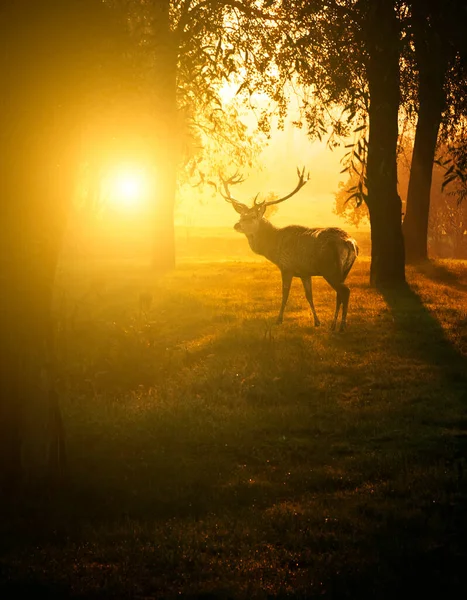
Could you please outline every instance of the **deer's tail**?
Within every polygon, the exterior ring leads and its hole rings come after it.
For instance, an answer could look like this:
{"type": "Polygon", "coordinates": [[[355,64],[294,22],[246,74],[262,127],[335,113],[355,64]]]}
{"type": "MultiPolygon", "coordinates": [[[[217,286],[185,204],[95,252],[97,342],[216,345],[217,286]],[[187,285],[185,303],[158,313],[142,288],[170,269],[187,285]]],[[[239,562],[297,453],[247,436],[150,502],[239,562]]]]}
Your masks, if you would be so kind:
{"type": "Polygon", "coordinates": [[[358,246],[356,242],[353,238],[349,238],[346,240],[347,246],[347,255],[343,264],[342,273],[344,282],[353,265],[357,256],[358,256],[359,250],[358,246]]]}
{"type": "Polygon", "coordinates": [[[360,255],[359,254],[359,248],[355,239],[353,238],[349,238],[347,241],[352,247],[354,251],[356,256],[360,255]]]}

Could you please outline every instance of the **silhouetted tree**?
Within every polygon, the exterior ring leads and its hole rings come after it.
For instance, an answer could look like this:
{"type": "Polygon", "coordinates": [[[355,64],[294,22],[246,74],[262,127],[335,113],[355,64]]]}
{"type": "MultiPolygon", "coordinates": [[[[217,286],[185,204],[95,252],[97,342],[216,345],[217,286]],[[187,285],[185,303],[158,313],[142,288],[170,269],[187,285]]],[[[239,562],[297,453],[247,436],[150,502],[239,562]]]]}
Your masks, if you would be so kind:
{"type": "Polygon", "coordinates": [[[72,192],[74,171],[79,160],[81,126],[99,91],[110,85],[110,81],[121,77],[117,46],[108,42],[119,39],[107,9],[98,0],[42,1],[18,0],[4,3],[0,12],[1,118],[0,135],[2,154],[0,184],[0,323],[0,488],[4,494],[14,490],[22,480],[48,476],[58,477],[64,466],[64,442],[59,405],[53,385],[53,354],[51,314],[54,277],[66,218],[67,206],[72,192]]]}
{"type": "MultiPolygon", "coordinates": [[[[430,204],[428,228],[428,251],[430,255],[442,258],[452,258],[467,259],[467,202],[463,201],[463,184],[457,177],[450,186],[443,189],[444,171],[443,167],[435,163],[433,170],[433,178],[430,204]]],[[[440,151],[441,161],[446,154],[447,148],[443,146],[440,151]]]]}
{"type": "MultiPolygon", "coordinates": [[[[261,42],[263,51],[269,43],[262,16],[253,0],[232,1],[168,0],[107,0],[126,7],[129,27],[135,42],[135,65],[138,70],[142,92],[149,95],[154,122],[151,132],[154,138],[154,160],[157,168],[159,184],[158,195],[155,201],[155,236],[154,265],[162,270],[175,267],[174,215],[175,197],[180,166],[185,163],[184,140],[188,131],[202,144],[202,137],[218,140],[239,163],[251,160],[253,144],[245,126],[236,117],[235,111],[228,112],[222,102],[219,92],[222,85],[228,82],[246,88],[245,80],[249,71],[251,81],[269,61],[268,57],[252,51],[261,42]]],[[[196,171],[198,156],[189,167],[192,172],[196,171]]]]}
{"type": "MultiPolygon", "coordinates": [[[[432,187],[430,197],[428,229],[428,251],[431,256],[446,258],[467,258],[467,202],[463,202],[463,186],[457,177],[448,188],[443,188],[443,183],[445,170],[442,165],[448,155],[448,150],[445,146],[440,149],[440,163],[435,163],[433,168],[432,187]]],[[[354,198],[349,198],[349,189],[356,188],[359,178],[358,173],[353,173],[346,182],[341,182],[335,197],[335,203],[334,212],[352,226],[357,227],[368,219],[368,209],[365,203],[357,203],[354,198]]],[[[406,139],[404,146],[400,147],[398,165],[398,188],[404,211],[406,206],[408,185],[411,172],[410,163],[410,154],[413,150],[406,139]]]]}
{"type": "Polygon", "coordinates": [[[295,35],[291,34],[293,48],[289,57],[289,65],[293,63],[300,82],[311,87],[319,107],[307,106],[305,115],[313,133],[320,126],[326,113],[340,105],[345,107],[340,118],[330,118],[338,135],[347,134],[359,115],[363,126],[367,117],[369,126],[368,143],[361,161],[365,163],[365,174],[361,194],[369,209],[371,228],[372,254],[370,278],[372,283],[379,286],[396,286],[405,282],[405,263],[402,227],[401,201],[397,192],[397,178],[396,157],[398,133],[398,113],[400,102],[400,83],[399,62],[401,50],[401,13],[399,3],[394,0],[382,0],[378,2],[367,0],[327,1],[305,2],[301,0],[289,0],[283,4],[292,22],[299,24],[295,35]]]}
{"type": "Polygon", "coordinates": [[[440,128],[444,122],[445,130],[451,132],[456,129],[463,109],[459,104],[456,95],[463,97],[467,89],[467,81],[462,55],[466,53],[465,30],[467,23],[467,5],[462,0],[411,0],[408,4],[410,11],[407,31],[414,47],[414,70],[418,76],[416,83],[416,104],[417,122],[407,199],[406,212],[403,225],[407,261],[416,262],[428,259],[428,243],[427,239],[433,166],[440,128]]]}

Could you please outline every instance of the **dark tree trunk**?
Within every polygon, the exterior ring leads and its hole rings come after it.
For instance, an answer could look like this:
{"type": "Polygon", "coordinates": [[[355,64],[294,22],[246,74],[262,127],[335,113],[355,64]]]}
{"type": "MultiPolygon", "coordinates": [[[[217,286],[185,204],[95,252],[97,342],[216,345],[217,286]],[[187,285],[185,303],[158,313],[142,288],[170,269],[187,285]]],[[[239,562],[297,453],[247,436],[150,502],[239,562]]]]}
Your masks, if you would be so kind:
{"type": "MultiPolygon", "coordinates": [[[[54,361],[52,341],[51,313],[55,274],[66,218],[66,209],[71,190],[72,172],[76,159],[76,142],[72,133],[78,116],[74,106],[54,106],[49,89],[41,81],[31,78],[26,85],[22,80],[23,55],[19,54],[17,69],[9,73],[9,98],[3,105],[0,143],[6,155],[0,166],[1,189],[0,240],[0,268],[1,358],[2,364],[0,441],[2,457],[0,477],[5,494],[13,494],[20,484],[57,481],[59,477],[58,470],[64,471],[63,456],[57,456],[56,449],[64,447],[63,428],[58,426],[61,421],[60,410],[54,388],[54,361]]],[[[50,64],[39,60],[34,65],[39,73],[49,73],[50,64]]],[[[24,56],[33,61],[33,48],[23,48],[24,56]]],[[[9,47],[17,51],[14,41],[9,47]]]]}
{"type": "Polygon", "coordinates": [[[443,102],[438,100],[440,90],[442,90],[442,81],[438,90],[427,87],[423,90],[420,86],[419,109],[409,182],[405,215],[403,226],[407,262],[412,263],[428,260],[428,228],[432,175],[437,140],[443,106],[443,102]]]}
{"type": "Polygon", "coordinates": [[[404,245],[401,227],[401,199],[397,197],[390,202],[375,202],[369,209],[371,228],[371,242],[372,246],[371,255],[370,280],[371,284],[377,287],[396,287],[405,283],[404,252],[404,245]]]}
{"type": "Polygon", "coordinates": [[[21,406],[19,393],[20,373],[20,363],[16,341],[16,328],[13,324],[16,319],[16,311],[12,310],[13,306],[13,297],[6,291],[11,283],[5,275],[7,273],[0,273],[1,294],[0,309],[0,317],[1,321],[0,328],[0,494],[3,498],[12,496],[17,490],[22,477],[21,461],[20,420],[21,406]]]}
{"type": "Polygon", "coordinates": [[[57,395],[54,389],[54,360],[51,312],[55,273],[79,151],[80,129],[85,99],[102,84],[102,73],[110,73],[116,54],[109,44],[109,7],[91,0],[68,2],[22,0],[6,3],[0,14],[0,68],[2,88],[0,119],[0,145],[2,152],[0,168],[0,492],[12,496],[20,484],[57,481],[64,473],[64,435],[57,395]]]}
{"type": "Polygon", "coordinates": [[[445,102],[444,82],[447,65],[446,47],[442,43],[440,36],[433,32],[423,11],[416,11],[414,7],[416,21],[415,32],[416,53],[419,71],[418,97],[419,103],[418,116],[407,197],[407,202],[403,227],[406,251],[406,261],[412,263],[428,260],[428,225],[433,166],[439,129],[445,102]]]}
{"type": "Polygon", "coordinates": [[[44,231],[40,226],[48,202],[31,201],[31,194],[26,194],[18,182],[15,186],[15,210],[10,212],[10,218],[2,222],[2,261],[0,267],[1,294],[0,309],[2,317],[0,347],[1,354],[0,411],[0,487],[5,495],[13,495],[22,483],[35,483],[39,481],[56,482],[62,478],[65,469],[64,434],[58,400],[53,385],[54,356],[53,358],[51,315],[54,279],[62,231],[51,226],[44,241],[44,231]],[[41,216],[34,209],[39,208],[41,216]]]}
{"type": "Polygon", "coordinates": [[[378,287],[395,286],[405,283],[405,269],[404,246],[402,231],[402,205],[397,190],[397,160],[398,112],[400,99],[399,84],[399,33],[398,24],[392,1],[386,0],[369,5],[367,19],[365,25],[365,42],[368,56],[367,63],[367,73],[370,97],[369,122],[369,136],[367,170],[368,205],[370,217],[372,246],[370,282],[378,287]]]}

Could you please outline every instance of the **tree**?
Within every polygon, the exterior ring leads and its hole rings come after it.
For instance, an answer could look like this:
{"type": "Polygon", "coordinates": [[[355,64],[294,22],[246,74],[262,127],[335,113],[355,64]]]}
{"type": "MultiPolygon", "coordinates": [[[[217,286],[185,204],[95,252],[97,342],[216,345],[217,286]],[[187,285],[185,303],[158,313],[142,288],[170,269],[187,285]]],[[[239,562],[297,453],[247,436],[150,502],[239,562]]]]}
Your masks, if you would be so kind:
{"type": "MultiPolygon", "coordinates": [[[[443,165],[446,161],[449,151],[447,147],[442,147],[440,151],[440,160],[434,164],[428,227],[428,251],[431,256],[446,258],[467,258],[467,205],[464,201],[465,189],[457,177],[447,189],[443,189],[444,175],[445,171],[443,165]]],[[[357,227],[368,218],[368,209],[365,203],[357,203],[354,198],[349,198],[349,189],[356,189],[358,182],[358,175],[354,172],[346,182],[340,182],[338,191],[335,195],[335,205],[334,212],[352,226],[357,227]]],[[[411,174],[410,163],[410,156],[406,157],[413,149],[408,140],[401,140],[404,142],[399,151],[398,168],[398,187],[404,210],[406,205],[409,179],[411,174]]]]}
{"type": "MultiPolygon", "coordinates": [[[[453,0],[448,3],[415,1],[401,3],[399,12],[402,36],[401,52],[402,78],[401,94],[402,106],[406,121],[405,127],[417,116],[417,122],[410,179],[403,227],[407,261],[424,260],[427,256],[427,237],[432,171],[438,133],[441,124],[444,141],[455,138],[461,116],[465,111],[464,91],[466,79],[462,56],[458,51],[463,48],[463,24],[465,17],[465,9],[463,3],[453,0]]],[[[360,203],[364,198],[366,138],[362,136],[357,145],[352,143],[347,163],[349,171],[355,170],[356,158],[362,165],[359,179],[351,191],[360,203]]],[[[454,178],[462,171],[457,160],[457,165],[449,165],[447,176],[454,178]]]]}
{"type": "MultiPolygon", "coordinates": [[[[444,169],[439,164],[435,164],[433,170],[433,180],[431,196],[428,229],[428,250],[431,255],[443,258],[452,258],[467,259],[467,204],[463,199],[465,189],[461,181],[456,178],[449,187],[443,189],[444,169]]],[[[446,147],[442,147],[441,162],[448,151],[446,147]]]]}
{"type": "Polygon", "coordinates": [[[371,228],[372,256],[370,280],[377,286],[394,286],[405,282],[405,262],[404,245],[401,226],[402,212],[402,204],[397,189],[397,162],[398,116],[400,97],[399,63],[400,51],[400,29],[393,1],[387,0],[371,4],[366,7],[366,17],[364,21],[364,42],[367,53],[366,67],[370,100],[367,172],[367,182],[368,196],[366,200],[369,209],[371,228]]]}
{"type": "Polygon", "coordinates": [[[428,231],[430,200],[433,166],[439,133],[443,121],[448,131],[456,128],[460,110],[453,110],[457,102],[448,103],[463,85],[465,90],[460,96],[465,96],[467,81],[458,52],[465,50],[464,33],[467,22],[467,8],[464,2],[453,0],[444,1],[434,0],[412,0],[409,4],[410,14],[408,32],[414,47],[414,64],[408,63],[418,74],[418,81],[416,85],[417,122],[407,200],[406,211],[403,226],[407,262],[418,262],[428,259],[428,231]]]}
{"type": "MultiPolygon", "coordinates": [[[[226,110],[219,93],[223,83],[238,84],[238,93],[246,89],[246,74],[250,73],[250,84],[255,76],[251,74],[263,71],[270,58],[257,56],[250,50],[261,41],[263,50],[269,43],[262,15],[253,0],[232,1],[170,0],[112,0],[126,7],[130,31],[135,42],[134,58],[141,89],[148,97],[154,119],[151,134],[154,139],[154,159],[159,175],[159,193],[156,200],[154,265],[162,270],[175,267],[174,216],[175,197],[180,167],[186,165],[182,132],[190,130],[194,138],[201,141],[207,137],[228,146],[239,163],[251,161],[251,148],[254,144],[246,128],[242,125],[234,111],[226,110]],[[241,77],[240,69],[246,71],[241,77]]],[[[200,156],[194,157],[188,170],[196,172],[200,156]]],[[[207,177],[203,169],[202,176],[207,177]]]]}
{"type": "Polygon", "coordinates": [[[97,0],[75,0],[65,3],[49,0],[38,3],[33,0],[19,0],[2,5],[0,52],[2,80],[2,103],[0,135],[2,151],[0,200],[1,204],[0,317],[1,321],[0,404],[0,488],[3,493],[13,492],[21,482],[47,476],[58,477],[63,466],[63,440],[60,411],[53,387],[53,353],[51,315],[54,276],[79,154],[80,128],[96,97],[94,91],[108,88],[112,79],[121,77],[117,36],[108,10],[97,0]]]}
{"type": "Polygon", "coordinates": [[[369,220],[369,215],[366,203],[362,202],[358,203],[349,198],[349,190],[357,188],[359,181],[358,175],[352,174],[345,183],[341,181],[338,185],[338,190],[335,194],[335,205],[333,210],[336,215],[340,217],[351,226],[357,228],[363,223],[369,220]]]}
{"type": "Polygon", "coordinates": [[[356,130],[362,130],[368,118],[368,142],[363,158],[355,153],[364,165],[361,194],[369,209],[372,245],[372,254],[370,278],[373,284],[379,286],[396,286],[405,282],[405,263],[402,224],[401,201],[397,191],[397,173],[396,162],[398,131],[398,113],[400,101],[400,82],[399,63],[401,44],[400,6],[393,0],[382,0],[376,3],[369,0],[323,1],[310,3],[297,0],[291,0],[285,4],[292,22],[301,22],[293,38],[293,52],[287,57],[290,65],[292,60],[300,83],[313,88],[314,96],[321,108],[305,111],[312,132],[320,125],[326,112],[331,115],[331,122],[338,135],[345,135],[356,118],[360,117],[360,123],[356,130]],[[337,120],[330,111],[339,105],[346,107],[337,120]]]}

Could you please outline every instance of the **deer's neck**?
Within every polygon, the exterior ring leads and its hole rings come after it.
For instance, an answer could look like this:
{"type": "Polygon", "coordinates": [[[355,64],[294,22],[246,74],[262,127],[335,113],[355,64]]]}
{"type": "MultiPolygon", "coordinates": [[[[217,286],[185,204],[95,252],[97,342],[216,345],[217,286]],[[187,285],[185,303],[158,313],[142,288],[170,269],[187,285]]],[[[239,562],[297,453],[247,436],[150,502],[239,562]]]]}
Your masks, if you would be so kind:
{"type": "Polygon", "coordinates": [[[277,243],[277,237],[280,230],[273,225],[266,219],[262,218],[255,234],[247,235],[248,242],[253,252],[264,256],[271,261],[275,263],[277,243]]]}

